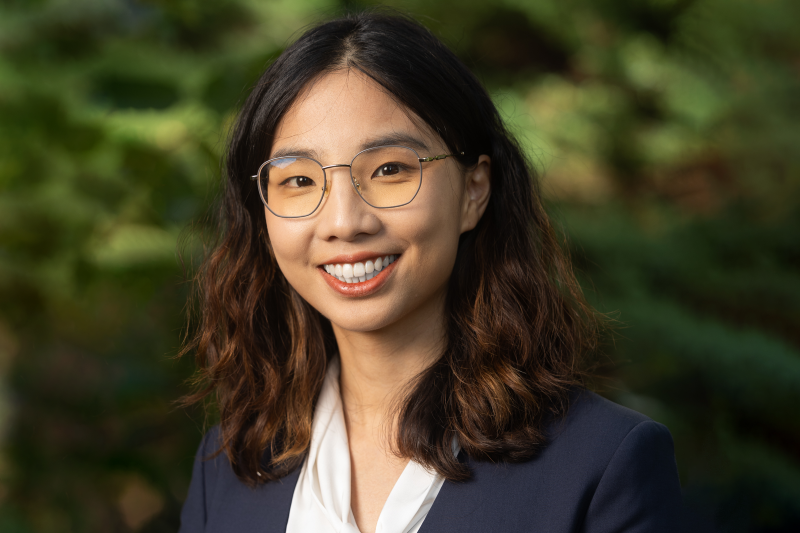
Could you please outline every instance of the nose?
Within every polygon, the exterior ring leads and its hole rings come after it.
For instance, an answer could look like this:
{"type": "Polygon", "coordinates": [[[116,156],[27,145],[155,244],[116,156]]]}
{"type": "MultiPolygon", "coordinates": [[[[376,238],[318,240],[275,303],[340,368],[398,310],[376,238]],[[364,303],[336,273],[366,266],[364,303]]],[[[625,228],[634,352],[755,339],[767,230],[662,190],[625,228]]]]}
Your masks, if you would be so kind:
{"type": "Polygon", "coordinates": [[[339,239],[350,242],[356,240],[361,236],[372,235],[378,232],[380,228],[380,223],[373,210],[360,196],[355,185],[352,181],[349,166],[343,165],[327,168],[327,184],[326,197],[320,211],[318,228],[324,240],[339,239]]]}

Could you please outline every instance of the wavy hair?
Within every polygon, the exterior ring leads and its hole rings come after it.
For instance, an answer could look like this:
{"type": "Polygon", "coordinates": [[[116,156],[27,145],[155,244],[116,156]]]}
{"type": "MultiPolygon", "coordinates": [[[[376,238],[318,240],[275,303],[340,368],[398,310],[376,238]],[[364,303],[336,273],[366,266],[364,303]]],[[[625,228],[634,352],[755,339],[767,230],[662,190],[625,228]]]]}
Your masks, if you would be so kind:
{"type": "Polygon", "coordinates": [[[476,164],[480,154],[491,156],[492,191],[488,206],[477,226],[461,236],[446,299],[446,343],[439,359],[420,375],[398,407],[396,451],[453,480],[466,480],[471,473],[452,455],[451,444],[455,436],[464,452],[475,459],[519,461],[533,457],[546,442],[545,423],[566,413],[570,393],[583,382],[582,360],[597,347],[600,319],[585,300],[541,202],[535,172],[501,118],[485,89],[463,63],[422,25],[404,16],[372,12],[351,15],[310,28],[267,68],[244,103],[231,135],[226,161],[226,178],[218,211],[219,237],[196,277],[200,319],[182,352],[197,354],[196,391],[182,399],[187,406],[215,393],[222,447],[239,478],[250,485],[277,479],[301,465],[310,443],[314,409],[330,358],[337,350],[330,323],[298,295],[282,275],[273,256],[261,201],[251,177],[268,155],[277,125],[304,87],[326,72],[354,68],[371,78],[436,132],[466,168],[476,164]]]}

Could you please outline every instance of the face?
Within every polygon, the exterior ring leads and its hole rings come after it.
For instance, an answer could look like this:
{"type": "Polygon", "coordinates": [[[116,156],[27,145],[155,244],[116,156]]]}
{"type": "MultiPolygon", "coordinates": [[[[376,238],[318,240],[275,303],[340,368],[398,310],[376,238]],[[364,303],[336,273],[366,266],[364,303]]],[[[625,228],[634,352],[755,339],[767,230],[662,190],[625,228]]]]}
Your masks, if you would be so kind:
{"type": "MultiPolygon", "coordinates": [[[[483,156],[475,169],[463,170],[453,158],[424,163],[421,187],[415,199],[406,206],[378,210],[363,201],[351,182],[349,167],[337,167],[326,170],[329,190],[322,203],[311,216],[293,219],[277,217],[265,209],[268,232],[279,267],[294,289],[333,324],[334,329],[363,332],[384,330],[409,320],[428,321],[440,319],[446,286],[453,268],[460,234],[475,227],[488,199],[488,157],[483,156]],[[356,281],[361,268],[365,268],[364,282],[346,283],[334,277],[340,267],[344,278],[353,268],[356,281]]],[[[323,165],[349,164],[358,151],[377,144],[400,144],[414,148],[422,158],[449,153],[443,141],[363,74],[352,71],[338,71],[319,78],[303,91],[278,125],[271,154],[307,154],[323,165]]]]}

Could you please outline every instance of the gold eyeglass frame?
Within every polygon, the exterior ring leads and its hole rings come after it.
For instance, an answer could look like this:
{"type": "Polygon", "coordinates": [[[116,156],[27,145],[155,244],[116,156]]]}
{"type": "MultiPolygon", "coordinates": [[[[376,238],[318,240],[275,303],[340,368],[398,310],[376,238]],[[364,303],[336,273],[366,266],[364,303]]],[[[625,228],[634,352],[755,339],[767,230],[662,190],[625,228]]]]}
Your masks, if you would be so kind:
{"type": "Polygon", "coordinates": [[[418,153],[412,148],[400,145],[386,145],[368,148],[357,153],[351,160],[351,164],[336,164],[324,166],[311,157],[287,155],[269,159],[260,166],[256,175],[251,176],[249,180],[257,182],[259,195],[266,208],[274,215],[281,218],[304,218],[314,214],[330,191],[328,186],[327,169],[339,167],[349,167],[351,184],[362,200],[373,208],[380,209],[391,209],[407,205],[415,199],[421,187],[423,174],[422,163],[445,159],[451,157],[464,156],[464,151],[457,154],[442,154],[424,158],[420,158],[418,153]],[[381,207],[373,205],[362,196],[359,184],[352,172],[352,163],[363,153],[384,148],[401,148],[409,150],[415,154],[419,164],[420,177],[417,189],[411,199],[403,204],[381,207]],[[310,213],[303,215],[291,216],[279,215],[270,208],[264,196],[259,177],[265,166],[283,158],[305,159],[313,162],[320,166],[323,172],[323,185],[319,201],[310,213]]]}

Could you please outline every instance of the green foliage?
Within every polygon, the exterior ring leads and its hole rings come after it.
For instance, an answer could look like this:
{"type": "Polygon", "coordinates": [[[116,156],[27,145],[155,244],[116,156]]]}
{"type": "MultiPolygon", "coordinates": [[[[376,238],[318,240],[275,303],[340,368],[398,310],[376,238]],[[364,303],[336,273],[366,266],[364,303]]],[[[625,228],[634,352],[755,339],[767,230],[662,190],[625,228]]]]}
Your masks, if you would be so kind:
{"type": "MultiPolygon", "coordinates": [[[[800,525],[800,418],[792,410],[800,400],[800,149],[800,5],[790,0],[515,0],[407,1],[394,5],[417,16],[457,51],[485,82],[543,176],[543,188],[565,233],[588,292],[600,310],[615,313],[622,325],[610,348],[606,394],[667,424],[675,437],[678,463],[689,503],[716,517],[723,531],[793,531],[800,525]]],[[[0,527],[1,531],[175,531],[203,421],[202,413],[176,410],[172,405],[192,372],[192,361],[172,359],[180,345],[188,286],[181,281],[201,254],[189,228],[204,231],[205,213],[215,198],[225,137],[237,105],[262,70],[305,25],[372,2],[338,4],[327,0],[147,0],[19,0],[0,3],[0,527]],[[175,251],[182,241],[184,266],[175,251]]]]}

